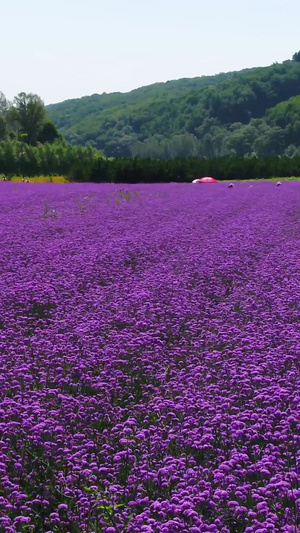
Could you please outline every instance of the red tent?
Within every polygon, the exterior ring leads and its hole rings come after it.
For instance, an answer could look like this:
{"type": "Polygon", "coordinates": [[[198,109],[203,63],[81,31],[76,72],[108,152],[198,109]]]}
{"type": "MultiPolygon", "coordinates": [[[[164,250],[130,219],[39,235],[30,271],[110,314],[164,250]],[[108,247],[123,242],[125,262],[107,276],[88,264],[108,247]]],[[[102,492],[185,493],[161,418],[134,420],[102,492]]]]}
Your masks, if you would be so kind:
{"type": "Polygon", "coordinates": [[[217,183],[217,180],[211,177],[204,177],[200,179],[197,181],[200,183],[217,183]]]}

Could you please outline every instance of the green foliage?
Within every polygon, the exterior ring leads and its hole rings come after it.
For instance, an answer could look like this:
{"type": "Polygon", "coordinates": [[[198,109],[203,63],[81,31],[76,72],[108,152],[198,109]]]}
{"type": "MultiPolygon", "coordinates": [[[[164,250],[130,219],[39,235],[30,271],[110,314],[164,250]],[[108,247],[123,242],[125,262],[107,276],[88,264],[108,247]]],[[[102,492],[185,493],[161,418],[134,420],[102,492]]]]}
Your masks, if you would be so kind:
{"type": "Polygon", "coordinates": [[[58,132],[54,124],[50,121],[45,121],[42,125],[39,132],[37,140],[42,143],[52,143],[57,139],[61,138],[61,136],[58,132]]]}
{"type": "Polygon", "coordinates": [[[20,140],[25,144],[29,144],[34,146],[38,143],[52,143],[58,139],[62,140],[62,135],[58,133],[55,125],[49,120],[47,120],[45,106],[39,96],[31,93],[27,94],[23,92],[18,94],[14,99],[13,104],[8,101],[3,93],[0,90],[0,141],[5,140],[20,140]]]}
{"type": "MultiPolygon", "coordinates": [[[[0,141],[0,174],[7,178],[14,176],[57,175],[63,175],[73,181],[83,181],[125,183],[180,182],[192,181],[193,178],[211,174],[219,180],[250,179],[270,178],[274,176],[286,177],[300,175],[300,153],[294,145],[290,145],[289,153],[281,157],[241,157],[236,155],[214,158],[201,158],[153,159],[127,158],[105,159],[99,151],[89,146],[72,146],[61,140],[57,140],[53,143],[40,144],[34,146],[15,140],[0,141]]],[[[116,203],[131,201],[133,193],[122,188],[115,199],[116,203]]],[[[58,213],[45,204],[43,218],[55,218],[58,213]]],[[[77,205],[83,213],[87,205],[87,197],[77,205]]],[[[280,136],[274,136],[273,142],[280,142],[280,136]]],[[[239,132],[238,125],[234,131],[239,132]]]]}
{"type": "Polygon", "coordinates": [[[74,147],[59,139],[55,141],[51,144],[47,143],[34,146],[15,140],[10,140],[0,141],[0,171],[7,176],[20,175],[32,176],[39,175],[64,175],[70,178],[78,181],[88,179],[97,163],[98,159],[102,161],[102,153],[90,147],[74,147]]]}
{"type": "Polygon", "coordinates": [[[0,140],[1,140],[5,139],[8,133],[8,129],[7,118],[9,108],[9,104],[4,94],[0,91],[0,140]]]}
{"type": "Polygon", "coordinates": [[[135,157],[159,159],[171,159],[181,157],[211,158],[238,155],[250,155],[256,153],[260,156],[271,157],[278,155],[290,154],[293,147],[300,148],[300,137],[297,138],[299,112],[295,109],[291,116],[292,122],[288,124],[277,124],[270,114],[273,109],[275,115],[281,111],[276,107],[298,96],[300,89],[300,64],[294,56],[295,61],[288,61],[263,68],[258,68],[213,76],[159,83],[138,89],[125,94],[119,93],[96,95],[67,101],[47,107],[48,115],[68,141],[74,145],[92,143],[94,147],[101,149],[107,157],[135,157]]]}
{"type": "Polygon", "coordinates": [[[38,95],[30,93],[28,94],[21,92],[14,99],[14,106],[16,113],[16,118],[19,124],[21,134],[26,135],[26,139],[29,144],[35,144],[38,138],[42,126],[45,121],[46,113],[44,105],[41,99],[38,95]]]}
{"type": "Polygon", "coordinates": [[[298,52],[296,52],[293,56],[293,60],[299,62],[300,62],[300,51],[298,52]]]}

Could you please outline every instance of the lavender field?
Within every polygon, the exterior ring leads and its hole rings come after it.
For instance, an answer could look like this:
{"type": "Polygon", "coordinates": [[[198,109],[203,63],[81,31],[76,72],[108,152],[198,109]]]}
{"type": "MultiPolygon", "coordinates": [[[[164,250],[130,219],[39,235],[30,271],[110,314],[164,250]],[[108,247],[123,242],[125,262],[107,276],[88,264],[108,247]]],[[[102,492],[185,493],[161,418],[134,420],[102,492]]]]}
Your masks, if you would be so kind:
{"type": "Polygon", "coordinates": [[[187,184],[125,186],[81,184],[0,184],[0,531],[47,533],[261,533],[300,532],[300,182],[287,182],[281,187],[264,182],[236,184],[232,190],[225,184],[195,186],[187,184]]]}

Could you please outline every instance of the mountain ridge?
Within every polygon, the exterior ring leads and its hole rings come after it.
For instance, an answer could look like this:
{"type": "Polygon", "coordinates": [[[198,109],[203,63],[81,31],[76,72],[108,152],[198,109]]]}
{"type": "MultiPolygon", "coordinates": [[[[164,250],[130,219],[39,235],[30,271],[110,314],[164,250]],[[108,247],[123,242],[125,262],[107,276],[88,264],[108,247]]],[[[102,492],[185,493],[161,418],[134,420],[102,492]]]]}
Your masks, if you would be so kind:
{"type": "Polygon", "coordinates": [[[123,156],[161,158],[188,157],[215,157],[233,154],[244,155],[276,155],[296,151],[300,148],[300,137],[298,133],[299,106],[293,100],[287,106],[293,125],[280,123],[273,113],[283,113],[283,108],[278,109],[276,106],[300,95],[300,62],[292,59],[266,67],[257,67],[209,76],[205,76],[160,82],[124,93],[105,93],[82,97],[47,106],[48,115],[68,141],[74,144],[89,144],[102,150],[107,157],[123,156]]]}

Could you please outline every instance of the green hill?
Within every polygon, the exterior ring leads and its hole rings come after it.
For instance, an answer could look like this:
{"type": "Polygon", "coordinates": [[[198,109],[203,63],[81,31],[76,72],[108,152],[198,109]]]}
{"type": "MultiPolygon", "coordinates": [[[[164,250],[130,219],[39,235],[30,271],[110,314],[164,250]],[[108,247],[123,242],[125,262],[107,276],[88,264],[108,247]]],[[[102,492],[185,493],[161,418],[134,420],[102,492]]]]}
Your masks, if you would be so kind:
{"type": "Polygon", "coordinates": [[[90,144],[102,150],[107,157],[126,156],[134,156],[158,158],[191,157],[209,157],[224,156],[230,154],[268,156],[283,154],[293,155],[300,150],[300,62],[292,60],[270,66],[245,70],[238,72],[222,73],[217,75],[159,83],[137,89],[128,93],[96,94],[51,105],[47,107],[49,117],[68,141],[74,144],[90,144]]]}

